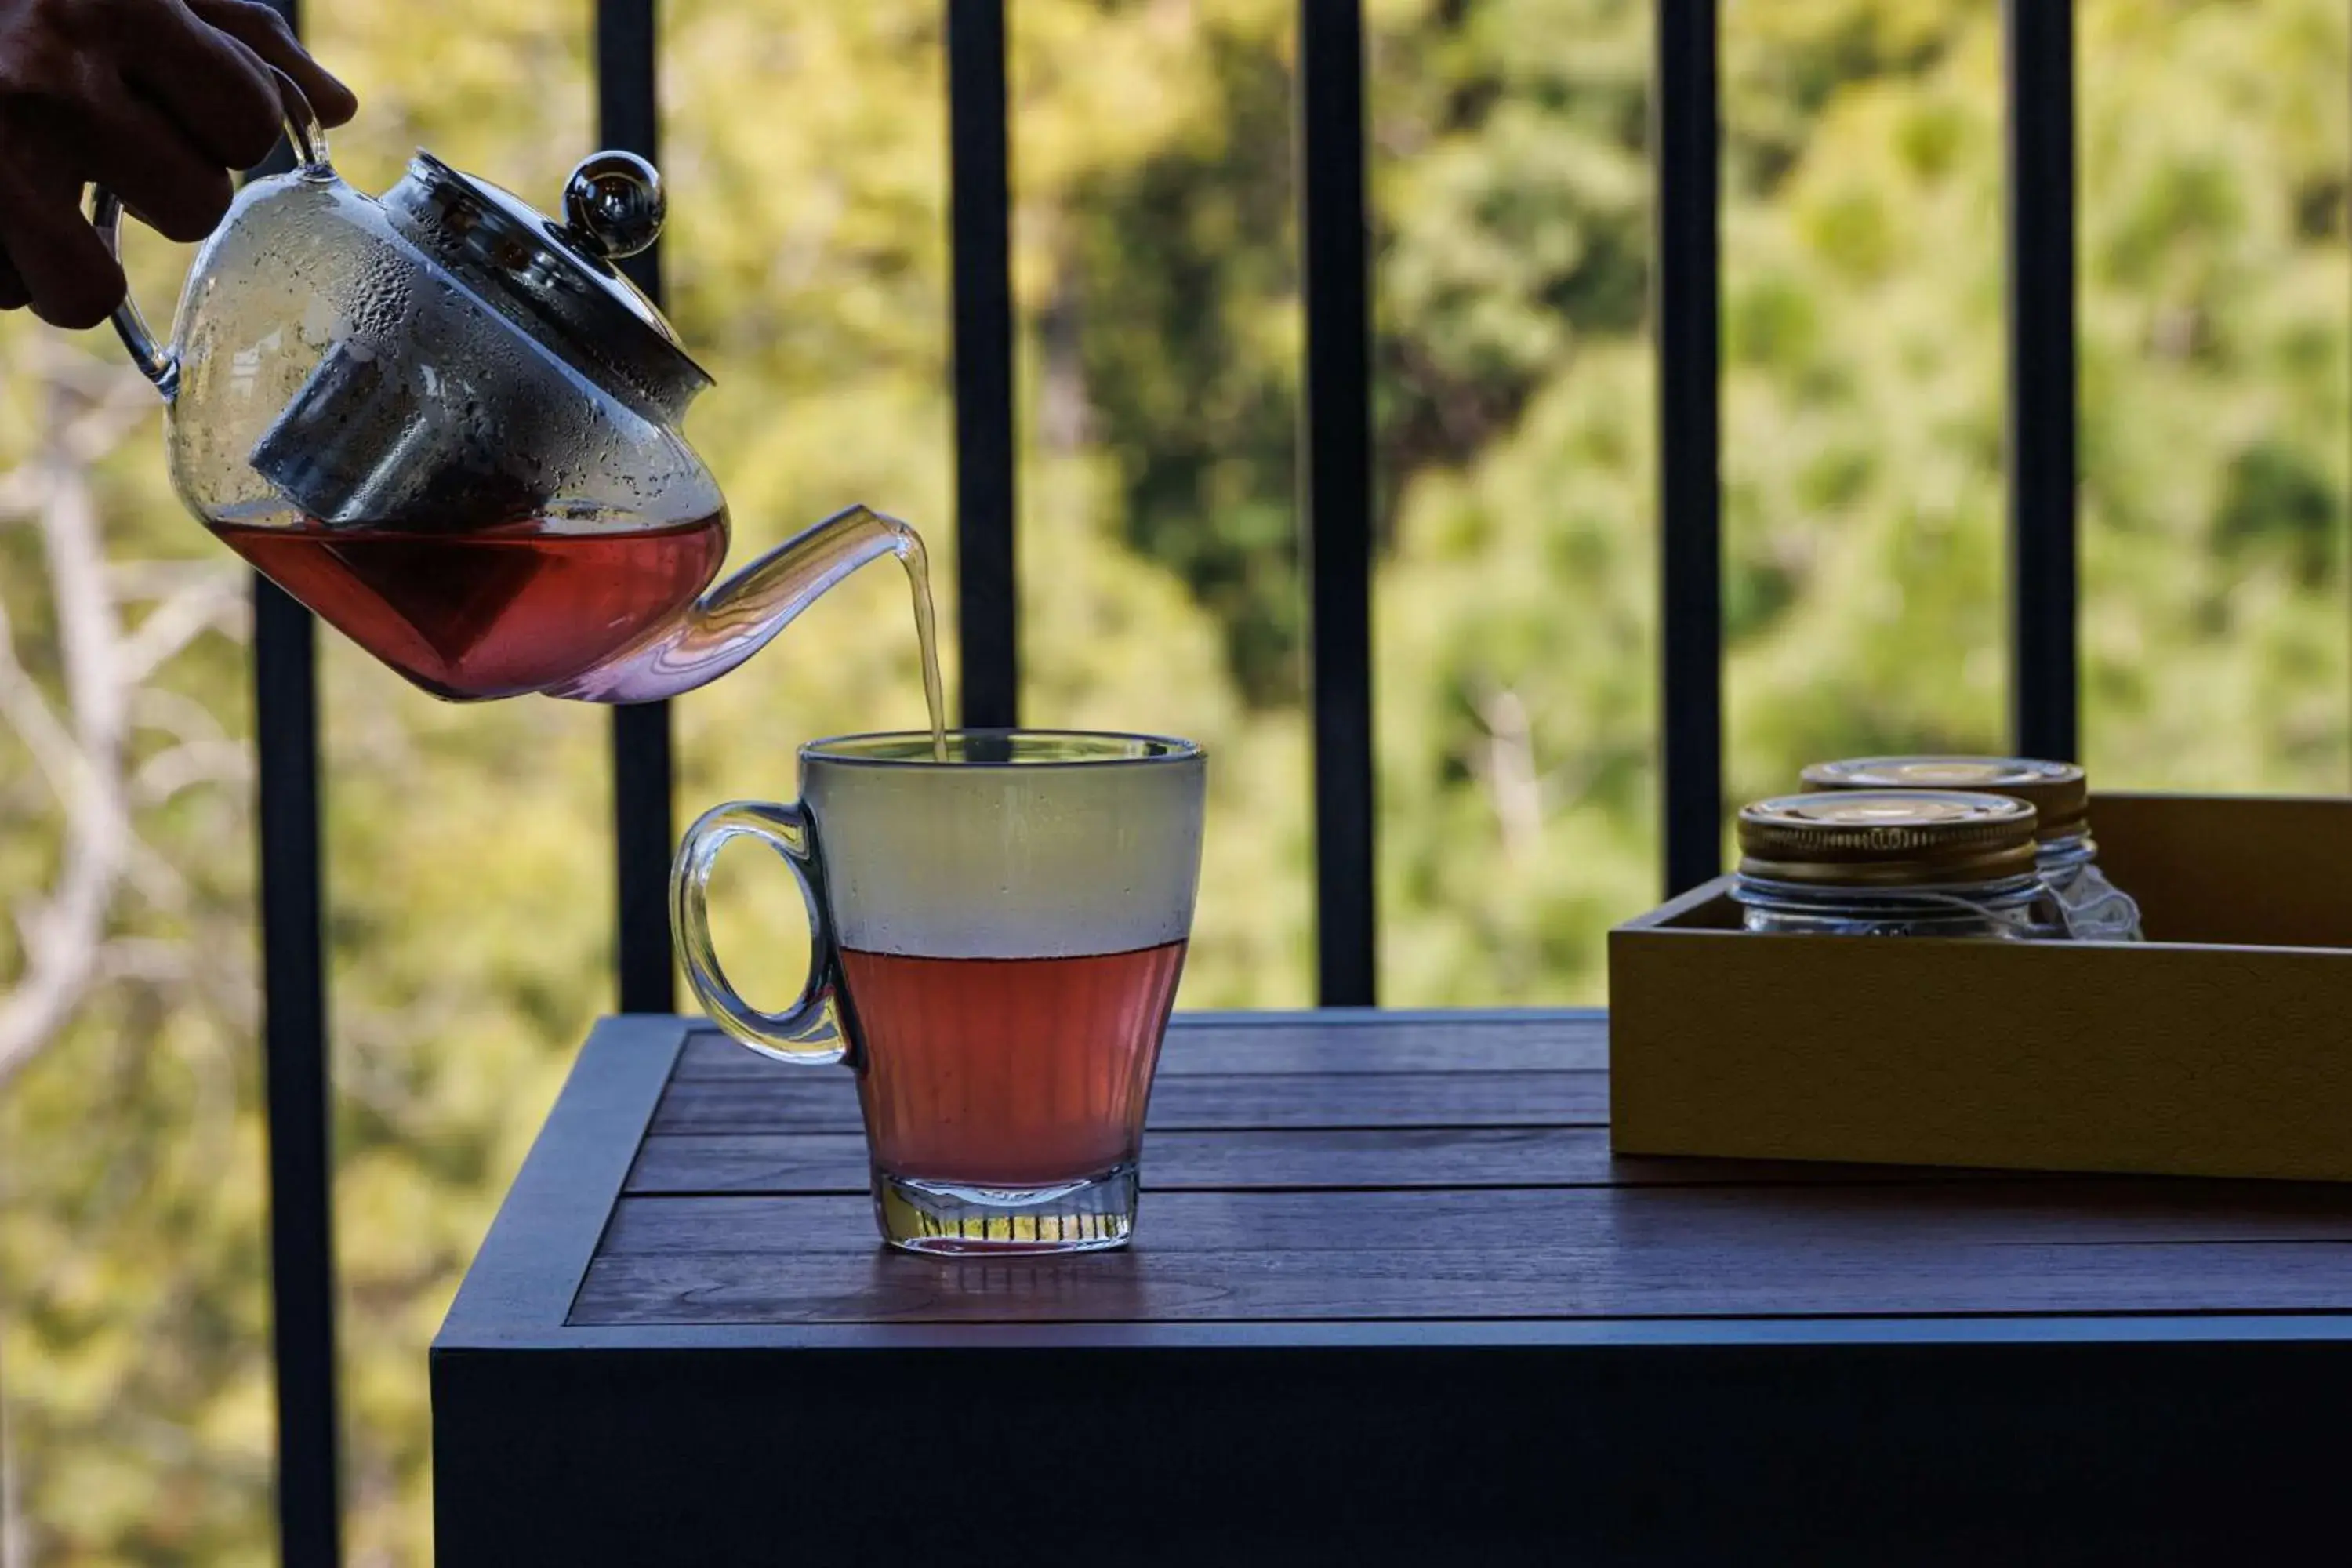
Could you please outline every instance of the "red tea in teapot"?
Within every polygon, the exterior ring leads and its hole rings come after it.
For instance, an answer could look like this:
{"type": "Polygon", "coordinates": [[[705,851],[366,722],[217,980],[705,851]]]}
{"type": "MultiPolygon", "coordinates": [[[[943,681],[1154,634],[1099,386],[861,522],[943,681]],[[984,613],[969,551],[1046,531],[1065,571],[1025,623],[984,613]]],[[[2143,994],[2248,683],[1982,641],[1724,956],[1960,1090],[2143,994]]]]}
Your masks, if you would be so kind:
{"type": "Polygon", "coordinates": [[[715,578],[729,545],[724,511],[673,524],[623,531],[587,531],[535,519],[460,532],[309,521],[283,528],[216,521],[213,531],[246,560],[333,626],[424,689],[447,700],[482,700],[537,691],[569,681],[672,620],[715,578]]]}

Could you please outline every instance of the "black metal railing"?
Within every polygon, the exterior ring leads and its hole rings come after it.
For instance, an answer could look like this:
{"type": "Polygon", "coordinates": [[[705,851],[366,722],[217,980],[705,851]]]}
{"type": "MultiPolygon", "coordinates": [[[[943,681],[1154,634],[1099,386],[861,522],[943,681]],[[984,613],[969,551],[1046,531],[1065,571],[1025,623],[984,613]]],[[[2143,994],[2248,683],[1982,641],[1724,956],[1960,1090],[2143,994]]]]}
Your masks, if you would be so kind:
{"type": "Polygon", "coordinates": [[[957,600],[961,722],[980,727],[1011,727],[1019,721],[1018,605],[1015,542],[1015,422],[1013,310],[1010,276],[1011,171],[1004,6],[997,0],[976,5],[948,0],[945,32],[950,118],[952,363],[956,445],[957,600]]]}
{"type": "MultiPolygon", "coordinates": [[[[341,1519],[330,1094],[327,1048],[315,621],[308,610],[256,572],[252,578],[259,918],[263,963],[263,1036],[275,1397],[278,1436],[276,1482],[281,1558],[289,1565],[340,1562],[341,1519]]],[[[291,168],[292,149],[282,142],[262,173],[291,168]]],[[[269,0],[298,31],[299,0],[269,0]]]]}
{"type": "MultiPolygon", "coordinates": [[[[675,1007],[675,969],[667,929],[667,868],[674,840],[673,735],[670,704],[665,701],[614,708],[611,722],[616,928],[616,987],[619,1010],[628,1013],[664,1013],[675,1007]]],[[[658,164],[657,29],[654,0],[597,0],[594,58],[600,145],[637,153],[658,164]]],[[[619,263],[627,277],[658,304],[662,298],[661,247],[657,244],[619,263]]]]}
{"type": "Polygon", "coordinates": [[[1657,363],[1661,814],[1664,877],[1669,896],[1706,881],[1719,868],[1723,773],[1719,384],[1719,112],[1717,81],[1718,16],[1716,0],[1658,0],[1655,11],[1651,144],[1654,185],[1653,270],[1657,363]]]}
{"type": "MultiPolygon", "coordinates": [[[[1370,600],[1373,485],[1364,35],[1360,0],[1299,0],[1298,156],[1306,340],[1301,515],[1310,629],[1318,996],[1325,1005],[1369,1005],[1377,998],[1370,600]]],[[[306,611],[257,576],[254,654],[278,1444],[278,1500],[283,1560],[305,1567],[339,1561],[338,1466],[314,626],[306,611]]],[[[1663,874],[1671,891],[1717,874],[1723,830],[1717,0],[1656,0],[1652,121],[1655,203],[1663,874]]],[[[2017,744],[2032,754],[2071,758],[2076,748],[2073,34],[2072,0],[2008,0],[2010,439],[2014,714],[2017,744]]],[[[977,725],[1015,722],[1020,682],[1014,542],[1013,319],[1009,280],[1010,171],[1004,0],[946,0],[961,720],[977,725]]],[[[613,712],[617,1001],[622,1011],[668,1011],[675,1003],[665,888],[674,828],[670,718],[665,703],[613,712]]],[[[655,0],[596,0],[596,77],[602,142],[656,156],[658,122],[655,0]]],[[[656,249],[625,264],[641,288],[661,293],[656,249]]]]}
{"type": "Polygon", "coordinates": [[[1370,1005],[1376,1001],[1375,847],[1370,603],[1372,469],[1364,40],[1359,0],[1301,0],[1298,16],[1298,176],[1306,358],[1300,510],[1307,587],[1317,897],[1318,995],[1326,1005],[1370,1005]]]}
{"type": "Polygon", "coordinates": [[[2072,0],[2004,0],[2008,140],[2008,386],[2007,400],[2013,742],[2024,754],[2075,761],[2079,742],[2076,497],[2077,461],[2074,14],[2072,0]]]}

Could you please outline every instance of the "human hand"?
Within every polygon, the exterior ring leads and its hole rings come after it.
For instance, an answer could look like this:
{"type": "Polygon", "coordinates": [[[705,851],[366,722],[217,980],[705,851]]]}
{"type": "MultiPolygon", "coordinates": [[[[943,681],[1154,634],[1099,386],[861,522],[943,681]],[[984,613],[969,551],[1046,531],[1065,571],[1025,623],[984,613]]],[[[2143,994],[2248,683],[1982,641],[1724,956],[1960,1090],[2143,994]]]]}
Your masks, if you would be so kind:
{"type": "Polygon", "coordinates": [[[276,143],[285,114],[273,66],[295,82],[323,125],[343,124],[356,111],[356,98],[306,54],[274,10],[250,0],[0,0],[0,310],[30,305],[38,317],[60,327],[83,328],[101,322],[124,298],[124,276],[82,213],[83,187],[95,182],[117,194],[130,211],[169,238],[193,242],[211,233],[234,196],[231,172],[258,163],[276,143]]]}

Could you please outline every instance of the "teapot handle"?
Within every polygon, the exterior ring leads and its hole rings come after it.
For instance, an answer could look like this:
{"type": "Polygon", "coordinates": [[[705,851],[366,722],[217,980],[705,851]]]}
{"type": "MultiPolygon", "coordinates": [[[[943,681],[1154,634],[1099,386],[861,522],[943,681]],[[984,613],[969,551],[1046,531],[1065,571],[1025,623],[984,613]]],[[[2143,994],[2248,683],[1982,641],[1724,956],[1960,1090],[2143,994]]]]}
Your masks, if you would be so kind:
{"type": "MultiPolygon", "coordinates": [[[[148,326],[134,299],[127,292],[110,320],[133,363],[169,402],[176,394],[179,367],[176,351],[158,342],[148,326]]],[[[284,71],[269,67],[277,79],[285,110],[285,135],[297,156],[297,174],[310,176],[330,172],[324,132],[304,93],[284,71]]],[[[119,196],[102,186],[93,186],[89,221],[110,255],[121,261],[120,229],[124,208],[119,196]]]]}

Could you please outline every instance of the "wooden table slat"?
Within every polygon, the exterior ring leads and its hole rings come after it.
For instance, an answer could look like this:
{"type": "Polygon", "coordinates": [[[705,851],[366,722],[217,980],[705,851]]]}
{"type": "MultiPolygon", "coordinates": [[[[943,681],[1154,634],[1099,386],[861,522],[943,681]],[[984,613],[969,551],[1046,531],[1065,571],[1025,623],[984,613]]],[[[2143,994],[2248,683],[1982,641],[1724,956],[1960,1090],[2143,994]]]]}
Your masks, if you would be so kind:
{"type": "MultiPolygon", "coordinates": [[[[1322,1074],[1425,1071],[1604,1070],[1607,1065],[1606,1015],[1590,1012],[1526,1016],[1373,1015],[1336,1026],[1297,1015],[1179,1015],[1172,1020],[1158,1070],[1160,1078],[1311,1072],[1322,1074]]],[[[721,1079],[742,1079],[822,1070],[771,1060],[706,1026],[689,1038],[673,1078],[678,1081],[721,1079]]]]}
{"type": "MultiPolygon", "coordinates": [[[[1142,1173],[1146,1191],[1264,1188],[1314,1190],[1428,1187],[1829,1184],[2071,1179],[1946,1168],[1611,1155],[1606,1128],[1453,1128],[1281,1129],[1236,1131],[1154,1131],[1142,1173]]],[[[660,1134],[645,1139],[625,1189],[633,1195],[701,1194],[859,1194],[868,1190],[868,1154],[861,1132],[660,1134]]]]}
{"type": "MultiPolygon", "coordinates": [[[[1507,1260],[1549,1249],[1617,1250],[1619,1272],[1636,1274],[1653,1256],[1709,1251],[1727,1271],[1784,1258],[1804,1268],[1833,1250],[1908,1269],[1918,1257],[1948,1253],[1957,1273],[1987,1267],[1977,1248],[2029,1245],[2119,1246],[2300,1242],[2352,1245],[2352,1204],[2335,1189],[2294,1188],[2250,1200],[2208,1190],[2194,1196],[2113,1183],[1741,1188],[1698,1187],[1169,1192],[1152,1197],[1139,1221],[1139,1244],[1155,1254],[1265,1252],[1301,1260],[1359,1253],[1391,1258],[1440,1252],[1507,1260]]],[[[858,1196],[716,1196],[625,1198],[615,1205],[599,1255],[727,1253],[870,1254],[874,1249],[866,1203],[858,1196]]],[[[2117,1298],[2118,1308],[2162,1310],[2164,1281],[2151,1279],[2144,1299],[2117,1298]]]]}
{"type": "Polygon", "coordinates": [[[1532,1244],[1522,1252],[1414,1251],[1408,1258],[1328,1248],[1306,1267],[1276,1251],[1133,1251],[1112,1262],[941,1261],[858,1254],[772,1252],[604,1256],[592,1267],[573,1318],[583,1323],[1187,1321],[1899,1316],[2143,1311],[2174,1313],[2320,1311],[2341,1303],[2352,1253],[2344,1244],[1988,1247],[1959,1268],[1950,1254],[1927,1247],[1797,1255],[1759,1251],[1732,1258],[1703,1247],[1661,1249],[1632,1271],[1609,1244],[1532,1244]],[[2122,1308],[2157,1273],[2166,1281],[2162,1305],[2122,1308]]]}
{"type": "MultiPolygon", "coordinates": [[[[1479,1074],[1418,1072],[1328,1075],[1298,1074],[1168,1079],[1154,1084],[1147,1131],[1293,1128],[1601,1125],[1606,1121],[1607,1075],[1597,1070],[1479,1074]]],[[[859,1126],[854,1079],[847,1073],[782,1068],[793,1078],[673,1081],[650,1129],[655,1133],[855,1131],[859,1126]]]]}

